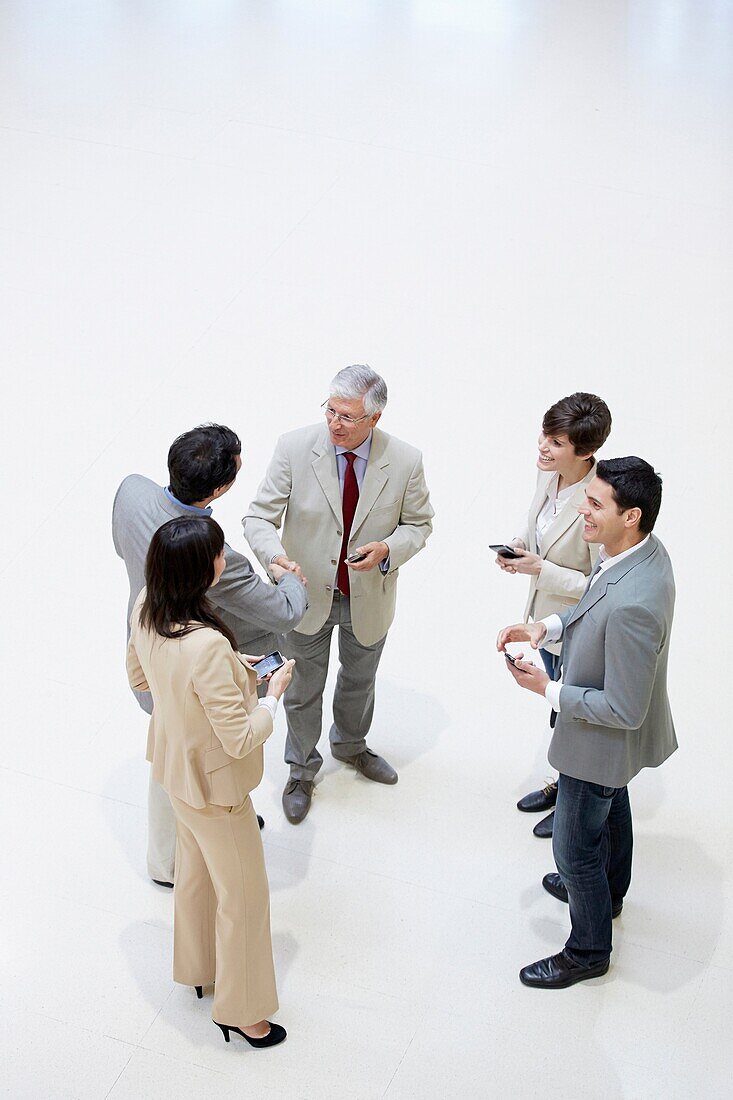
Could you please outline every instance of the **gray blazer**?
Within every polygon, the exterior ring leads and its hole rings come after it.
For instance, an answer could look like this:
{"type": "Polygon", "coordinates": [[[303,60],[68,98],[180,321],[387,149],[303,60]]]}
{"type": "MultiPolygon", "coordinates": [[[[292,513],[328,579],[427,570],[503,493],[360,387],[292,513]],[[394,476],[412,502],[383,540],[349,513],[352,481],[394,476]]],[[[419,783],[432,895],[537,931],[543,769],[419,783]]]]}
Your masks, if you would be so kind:
{"type": "Polygon", "coordinates": [[[667,692],[667,665],[675,595],[674,577],[669,557],[662,543],[652,534],[647,544],[604,572],[574,607],[561,614],[564,629],[562,654],[563,684],[560,693],[560,708],[548,757],[554,768],[571,777],[614,788],[624,787],[642,768],[658,766],[676,750],[677,743],[667,692]]]}
{"type": "MultiPolygon", "coordinates": [[[[288,632],[297,626],[307,610],[307,590],[295,576],[287,573],[276,586],[266,583],[255,574],[248,559],[225,544],[226,568],[218,584],[209,593],[210,602],[234,634],[239,650],[251,654],[265,654],[278,647],[276,635],[288,632]]],[[[145,557],[154,532],[171,518],[192,514],[171,501],[162,488],[148,478],[134,474],[125,478],[118,490],[113,504],[112,531],[116,552],[125,561],[130,585],[127,619],[129,636],[129,620],[133,605],[145,582],[144,575],[145,557]]],[[[134,692],[146,713],[152,713],[152,698],[149,692],[134,692]]]]}

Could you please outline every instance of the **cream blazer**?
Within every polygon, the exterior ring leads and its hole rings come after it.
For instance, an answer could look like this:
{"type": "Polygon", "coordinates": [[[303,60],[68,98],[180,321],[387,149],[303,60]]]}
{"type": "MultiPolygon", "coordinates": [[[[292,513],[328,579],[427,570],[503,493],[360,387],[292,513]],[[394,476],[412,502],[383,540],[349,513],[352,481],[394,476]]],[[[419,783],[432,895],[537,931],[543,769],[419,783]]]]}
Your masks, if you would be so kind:
{"type": "Polygon", "coordinates": [[[227,806],[239,805],[261,780],[263,772],[263,744],[272,733],[273,723],[269,709],[257,706],[256,673],[219,632],[209,627],[198,628],[179,640],[165,638],[140,626],[138,614],[146,592],[143,588],[133,608],[127,658],[128,679],[133,690],[152,692],[154,705],[148,732],[147,759],[151,762],[153,777],[167,792],[199,810],[208,805],[227,806]]]}
{"type": "MultiPolygon", "coordinates": [[[[538,621],[553,613],[560,614],[577,603],[583,594],[588,578],[598,557],[600,547],[585,543],[582,536],[584,520],[577,510],[584,500],[586,487],[595,475],[596,465],[595,459],[590,470],[545,532],[540,545],[536,542],[536,524],[538,515],[558,474],[538,470],[536,491],[529,510],[527,526],[520,536],[528,550],[539,555],[542,559],[540,575],[531,576],[528,596],[523,621],[538,621]]],[[[545,647],[555,653],[559,653],[562,645],[556,644],[545,647]]]]}
{"type": "MultiPolygon", "coordinates": [[[[243,522],[245,537],[265,569],[281,553],[300,563],[308,582],[309,608],[296,630],[311,636],[322,627],[331,611],[343,535],[342,502],[335,452],[325,425],[317,424],[288,433],[278,440],[271,463],[243,522]],[[282,542],[277,532],[283,522],[282,542]]],[[[379,568],[350,574],[350,609],[353,630],[359,642],[368,647],[386,635],[395,614],[398,569],[423,548],[432,530],[433,513],[423,470],[420,451],[375,427],[369,458],[348,543],[350,553],[359,545],[380,540],[389,546],[389,570],[385,576],[379,568]]]]}

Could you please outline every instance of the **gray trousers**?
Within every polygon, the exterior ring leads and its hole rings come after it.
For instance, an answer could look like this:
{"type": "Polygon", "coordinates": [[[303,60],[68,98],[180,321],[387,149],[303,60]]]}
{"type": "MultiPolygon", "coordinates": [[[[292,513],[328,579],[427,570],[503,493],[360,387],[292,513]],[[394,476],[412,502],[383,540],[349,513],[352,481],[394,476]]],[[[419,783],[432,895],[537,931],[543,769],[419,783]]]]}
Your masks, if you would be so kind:
{"type": "Polygon", "coordinates": [[[290,766],[291,778],[313,780],[324,760],[316,748],[321,735],[323,695],[328,671],[331,637],[337,626],[340,664],[333,700],[334,721],[329,736],[334,755],[343,758],[353,756],[364,750],[373,715],[375,696],[375,679],[386,637],[371,646],[364,646],[356,638],[352,630],[349,599],[336,592],[329,618],[315,635],[307,635],[293,631],[284,636],[283,647],[286,655],[295,659],[293,678],[284,696],[287,730],[285,760],[290,766]]]}

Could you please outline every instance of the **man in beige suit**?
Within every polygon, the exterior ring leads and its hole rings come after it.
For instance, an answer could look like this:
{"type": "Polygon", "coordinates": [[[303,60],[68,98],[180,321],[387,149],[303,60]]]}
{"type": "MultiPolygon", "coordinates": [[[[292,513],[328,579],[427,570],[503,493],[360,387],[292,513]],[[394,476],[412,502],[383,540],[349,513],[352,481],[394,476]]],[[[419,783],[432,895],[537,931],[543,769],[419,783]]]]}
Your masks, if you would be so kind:
{"type": "Polygon", "coordinates": [[[376,427],[388,398],[384,380],[367,366],[355,365],[341,370],[331,383],[329,400],[325,404],[326,422],[290,432],[279,439],[267,473],[243,521],[245,537],[265,569],[274,563],[308,579],[309,607],[298,628],[287,635],[284,647],[297,663],[285,707],[287,719],[286,759],[291,773],[282,798],[286,816],[294,824],[303,820],[310,809],[314,780],[323,760],[316,747],[321,733],[322,699],[327,675],[331,635],[338,626],[340,666],[334,696],[330,740],[333,757],[357,768],[367,779],[390,784],[398,782],[396,770],[365,746],[373,715],[376,673],[387,633],[394,616],[398,570],[423,547],[431,532],[433,515],[419,451],[376,427]],[[284,517],[282,541],[278,532],[284,517]]]}

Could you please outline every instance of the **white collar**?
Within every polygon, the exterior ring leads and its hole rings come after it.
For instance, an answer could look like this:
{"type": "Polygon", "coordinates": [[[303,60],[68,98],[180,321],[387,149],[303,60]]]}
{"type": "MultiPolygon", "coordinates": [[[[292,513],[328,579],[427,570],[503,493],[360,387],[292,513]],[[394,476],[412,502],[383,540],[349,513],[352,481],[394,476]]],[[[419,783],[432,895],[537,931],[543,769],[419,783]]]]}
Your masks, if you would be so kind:
{"type": "Polygon", "coordinates": [[[599,552],[599,559],[602,569],[610,568],[641,548],[649,541],[650,535],[647,535],[641,542],[615,556],[608,556],[605,549],[602,545],[599,552]]]}

